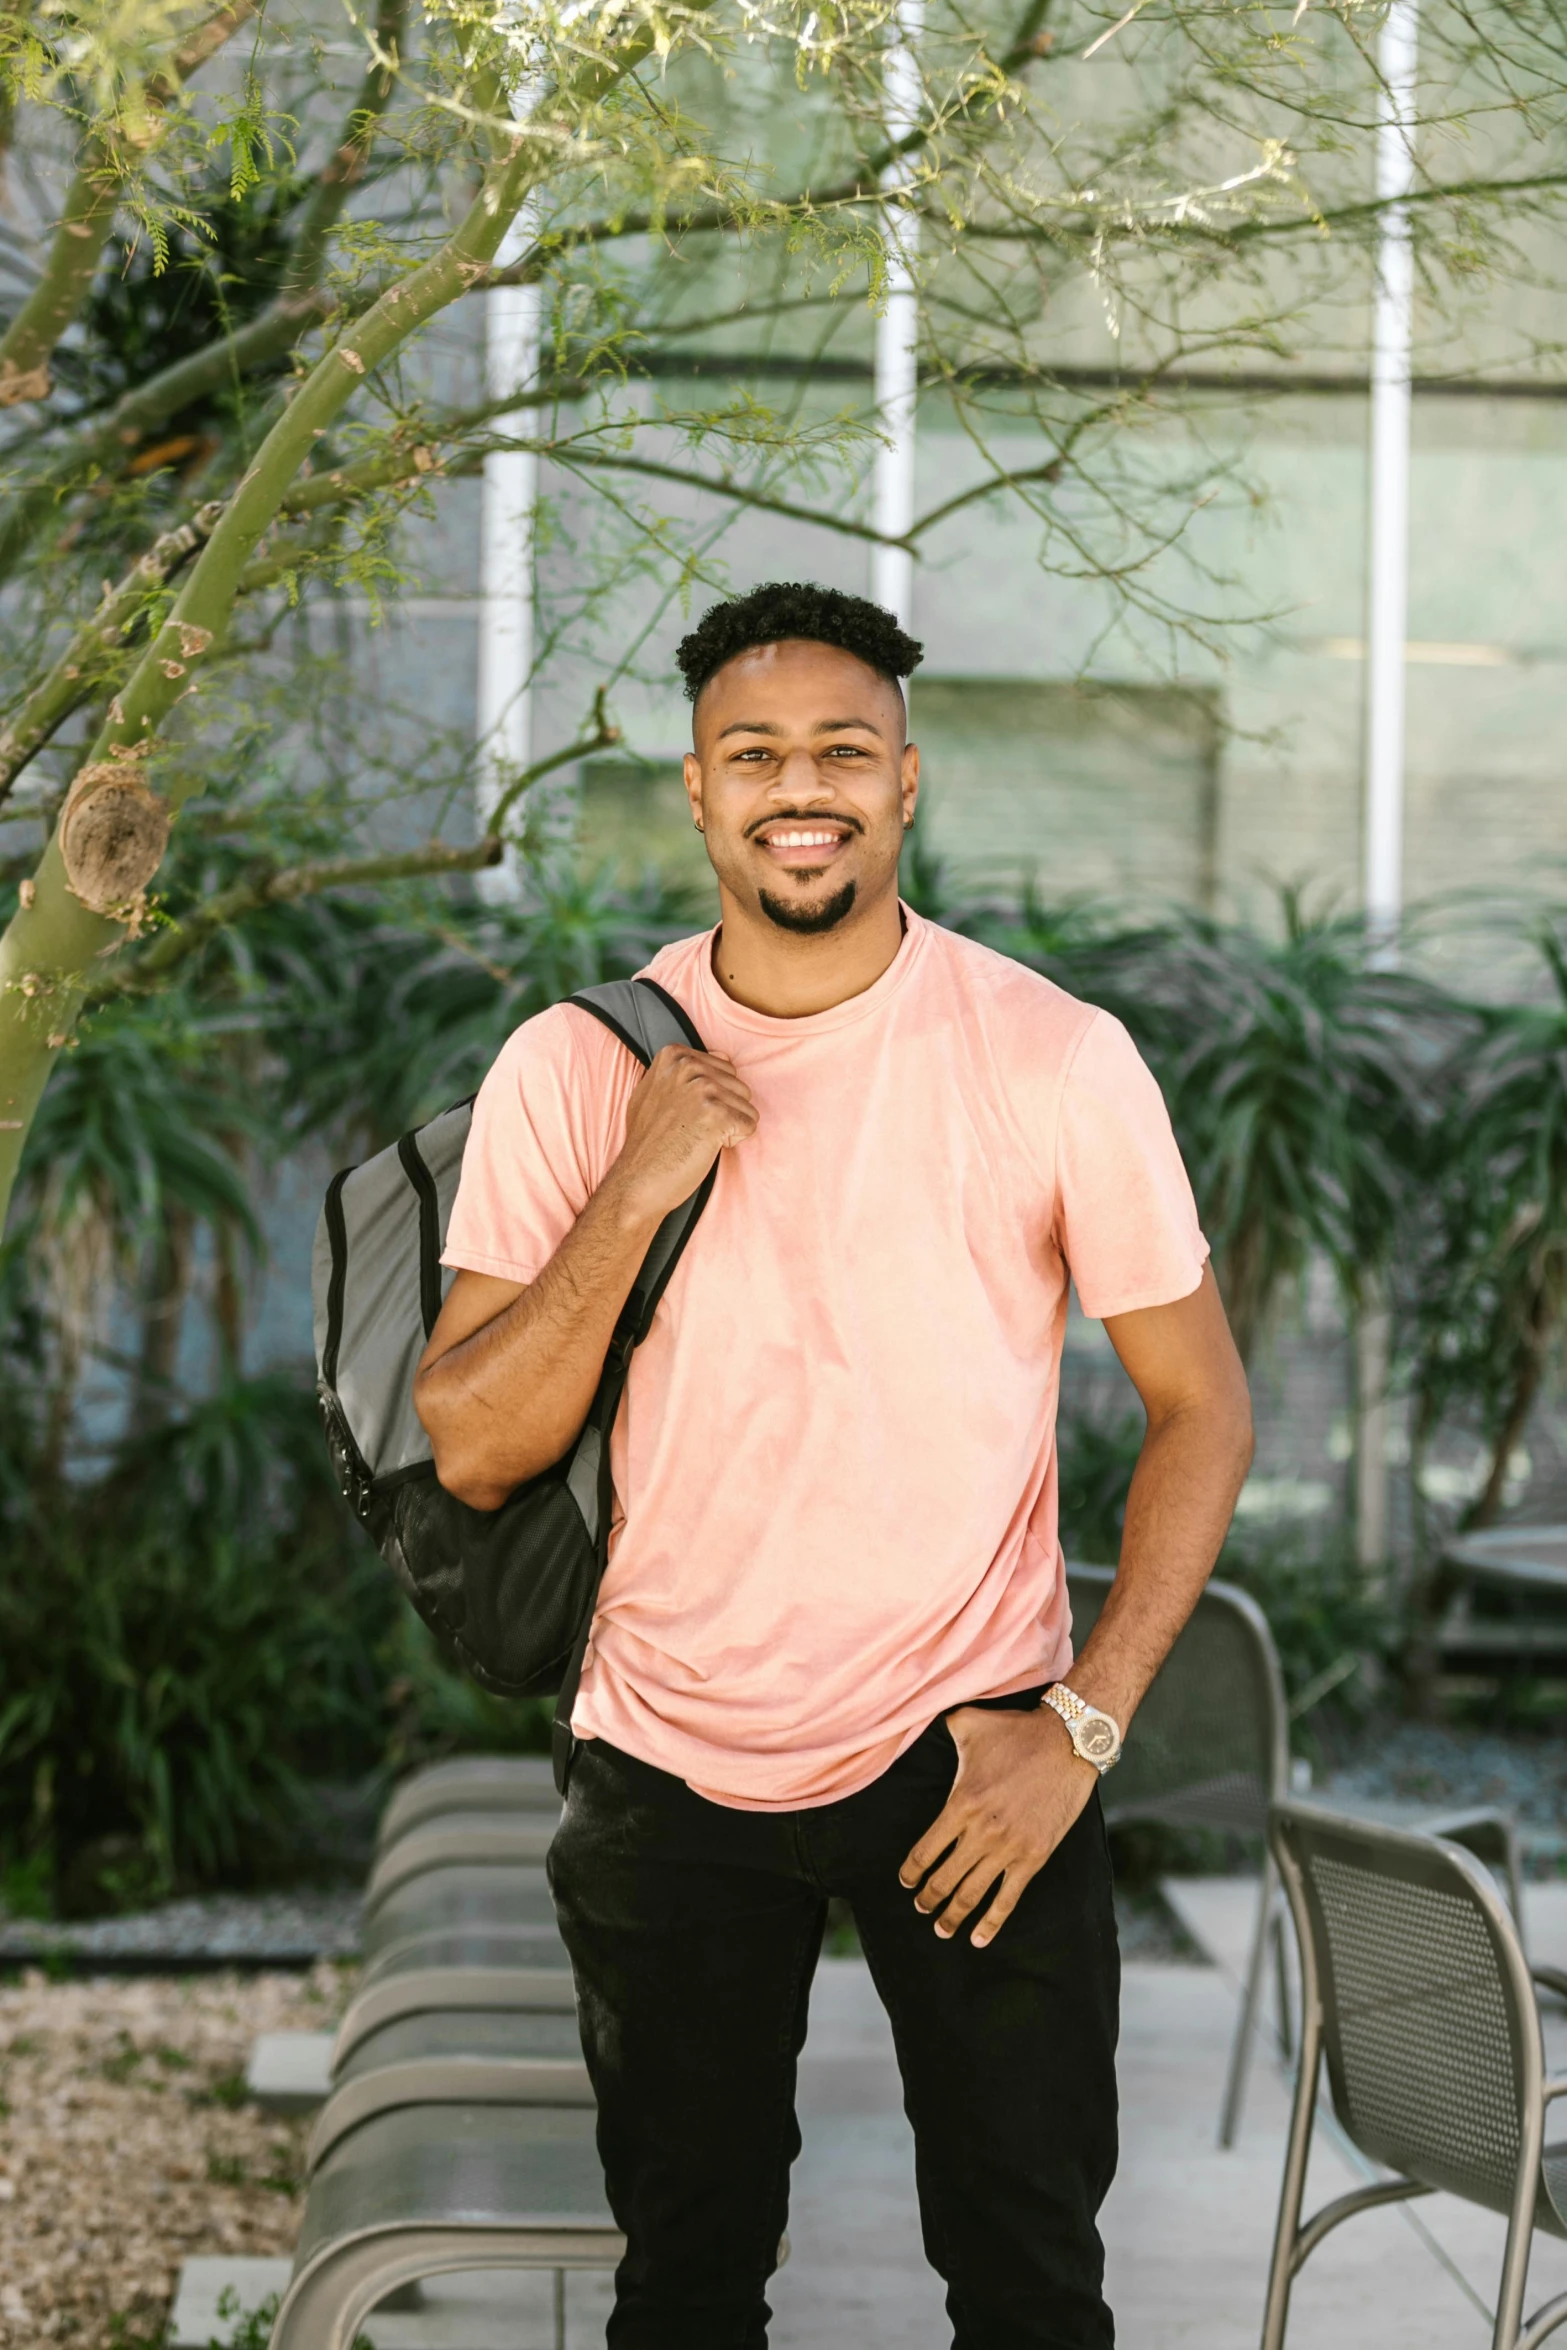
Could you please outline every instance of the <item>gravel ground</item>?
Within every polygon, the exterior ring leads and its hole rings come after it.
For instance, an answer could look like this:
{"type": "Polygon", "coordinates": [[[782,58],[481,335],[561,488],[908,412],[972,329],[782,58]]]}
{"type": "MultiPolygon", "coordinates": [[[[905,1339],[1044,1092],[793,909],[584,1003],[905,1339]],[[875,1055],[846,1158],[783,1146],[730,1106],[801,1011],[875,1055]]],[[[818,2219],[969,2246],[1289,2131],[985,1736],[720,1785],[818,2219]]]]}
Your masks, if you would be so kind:
{"type": "Polygon", "coordinates": [[[170,1965],[308,1966],[318,1958],[353,1957],[358,1950],[361,1904],[358,1891],[305,1889],[286,1894],[222,1895],[169,1902],[147,1911],[67,1926],[0,1917],[0,1965],[14,1965],[60,1953],[107,1964],[170,1965]]]}
{"type": "Polygon", "coordinates": [[[1396,1722],[1341,1735],[1315,1775],[1313,1792],[1329,1803],[1335,1793],[1374,1799],[1398,1799],[1445,1805],[1493,1804],[1512,1811],[1521,1826],[1526,1855],[1535,1870],[1557,1875],[1567,1861],[1567,1740],[1555,1733],[1487,1732],[1441,1725],[1396,1722]]]}
{"type": "Polygon", "coordinates": [[[51,1983],[35,1972],[0,1990],[0,2347],[33,2350],[41,2343],[70,2343],[74,2350],[152,2350],[161,2340],[181,2261],[190,2253],[265,2255],[291,2252],[300,2221],[301,2127],[261,2113],[244,2102],[242,2074],[252,2039],[262,2030],[327,2028],[343,2004],[342,1970],[323,1964],[306,1977],[266,1975],[51,1983]]]}

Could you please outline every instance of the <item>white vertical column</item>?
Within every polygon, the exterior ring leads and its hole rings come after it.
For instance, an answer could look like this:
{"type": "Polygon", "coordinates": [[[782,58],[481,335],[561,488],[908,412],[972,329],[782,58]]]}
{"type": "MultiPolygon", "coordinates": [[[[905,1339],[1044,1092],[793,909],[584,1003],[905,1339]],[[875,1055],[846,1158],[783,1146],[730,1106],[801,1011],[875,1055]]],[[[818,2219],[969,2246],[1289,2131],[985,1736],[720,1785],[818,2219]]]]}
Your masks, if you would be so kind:
{"type": "MultiPolygon", "coordinates": [[[[1383,211],[1377,255],[1372,349],[1363,886],[1373,960],[1384,969],[1397,961],[1403,902],[1405,726],[1405,646],[1407,637],[1413,258],[1408,215],[1403,202],[1413,186],[1419,0],[1392,0],[1381,37],[1376,189],[1383,211]]],[[[1385,1300],[1371,1296],[1362,1308],[1356,1332],[1356,1552],[1361,1567],[1377,1571],[1388,1558],[1391,1493],[1387,1457],[1390,1429],[1391,1318],[1385,1300]]]]}
{"type": "Polygon", "coordinates": [[[1361,1308],[1355,1331],[1357,1420],[1355,1436],[1356,1559],[1361,1568],[1376,1576],[1385,1566],[1389,1554],[1391,1486],[1387,1459],[1390,1433],[1391,1315],[1383,1299],[1370,1295],[1361,1308]]]}
{"type": "MultiPolygon", "coordinates": [[[[915,491],[918,317],[914,270],[918,247],[918,221],[914,215],[890,205],[882,215],[887,275],[886,304],[876,326],[875,395],[879,426],[887,441],[875,454],[872,519],[877,530],[889,536],[906,537],[915,517],[915,491]]],[[[921,95],[916,46],[923,22],[922,0],[902,0],[897,16],[897,38],[888,51],[885,76],[887,133],[893,141],[907,134],[919,121],[921,95]]],[[[877,544],[873,549],[872,595],[906,627],[912,624],[914,558],[906,549],[877,544]]],[[[895,160],[884,176],[884,187],[897,190],[907,179],[907,164],[895,160]]]]}
{"type": "MultiPolygon", "coordinates": [[[[533,517],[537,494],[538,459],[532,451],[502,451],[489,454],[483,468],[476,731],[479,748],[478,808],[481,826],[531,755],[531,672],[534,655],[533,517]]],[[[537,372],[539,345],[539,288],[531,285],[497,287],[485,296],[485,387],[487,400],[503,399],[527,385],[537,372]]],[[[521,880],[515,850],[509,847],[502,863],[478,874],[479,893],[492,902],[516,898],[521,880]]],[[[532,242],[533,208],[525,207],[496,256],[502,266],[521,256],[532,242]]],[[[501,419],[501,429],[527,430],[518,419],[501,419]]]]}
{"type": "Polygon", "coordinates": [[[1383,206],[1377,259],[1372,353],[1364,837],[1364,894],[1367,916],[1383,962],[1395,957],[1403,899],[1405,711],[1405,642],[1407,630],[1413,255],[1405,199],[1412,187],[1419,0],[1392,0],[1380,39],[1381,78],[1375,188],[1383,206]]]}

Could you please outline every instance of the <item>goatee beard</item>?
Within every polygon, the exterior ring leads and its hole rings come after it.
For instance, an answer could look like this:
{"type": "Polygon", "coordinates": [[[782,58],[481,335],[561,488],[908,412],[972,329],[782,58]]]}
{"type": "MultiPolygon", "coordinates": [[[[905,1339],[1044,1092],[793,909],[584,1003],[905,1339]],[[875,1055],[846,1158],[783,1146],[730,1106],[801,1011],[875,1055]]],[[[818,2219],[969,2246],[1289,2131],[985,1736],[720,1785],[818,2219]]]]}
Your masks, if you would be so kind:
{"type": "Polygon", "coordinates": [[[805,905],[779,898],[764,890],[759,892],[759,903],[764,914],[777,926],[798,935],[811,935],[825,933],[840,924],[852,911],[856,897],[856,882],[850,878],[838,892],[816,905],[805,905]]]}

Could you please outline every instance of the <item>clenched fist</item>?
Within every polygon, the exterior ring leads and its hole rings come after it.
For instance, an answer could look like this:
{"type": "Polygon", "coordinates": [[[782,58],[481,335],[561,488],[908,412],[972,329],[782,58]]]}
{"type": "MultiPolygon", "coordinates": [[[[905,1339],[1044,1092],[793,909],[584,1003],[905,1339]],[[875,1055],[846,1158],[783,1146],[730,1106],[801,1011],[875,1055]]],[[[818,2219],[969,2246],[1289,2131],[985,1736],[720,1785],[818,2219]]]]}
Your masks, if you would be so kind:
{"type": "Polygon", "coordinates": [[[633,1092],[628,1109],[626,1139],[613,1174],[637,1212],[657,1222],[697,1190],[722,1149],[735,1147],[755,1131],[759,1118],[749,1090],[727,1057],[683,1046],[667,1046],[656,1055],[633,1092]]]}

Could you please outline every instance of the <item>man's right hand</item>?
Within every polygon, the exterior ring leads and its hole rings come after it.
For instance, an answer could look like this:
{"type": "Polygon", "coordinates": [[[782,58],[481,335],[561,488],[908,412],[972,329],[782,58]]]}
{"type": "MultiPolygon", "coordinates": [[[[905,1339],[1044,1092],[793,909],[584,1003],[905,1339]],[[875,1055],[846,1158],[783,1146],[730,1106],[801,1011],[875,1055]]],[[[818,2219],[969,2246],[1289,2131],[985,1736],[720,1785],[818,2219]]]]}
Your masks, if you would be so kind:
{"type": "Polygon", "coordinates": [[[754,1132],[759,1119],[751,1093],[731,1061],[721,1055],[683,1046],[667,1046],[657,1054],[631,1094],[627,1114],[625,1142],[610,1176],[632,1214],[656,1224],[688,1198],[700,1185],[722,1149],[738,1145],[754,1132]]]}

